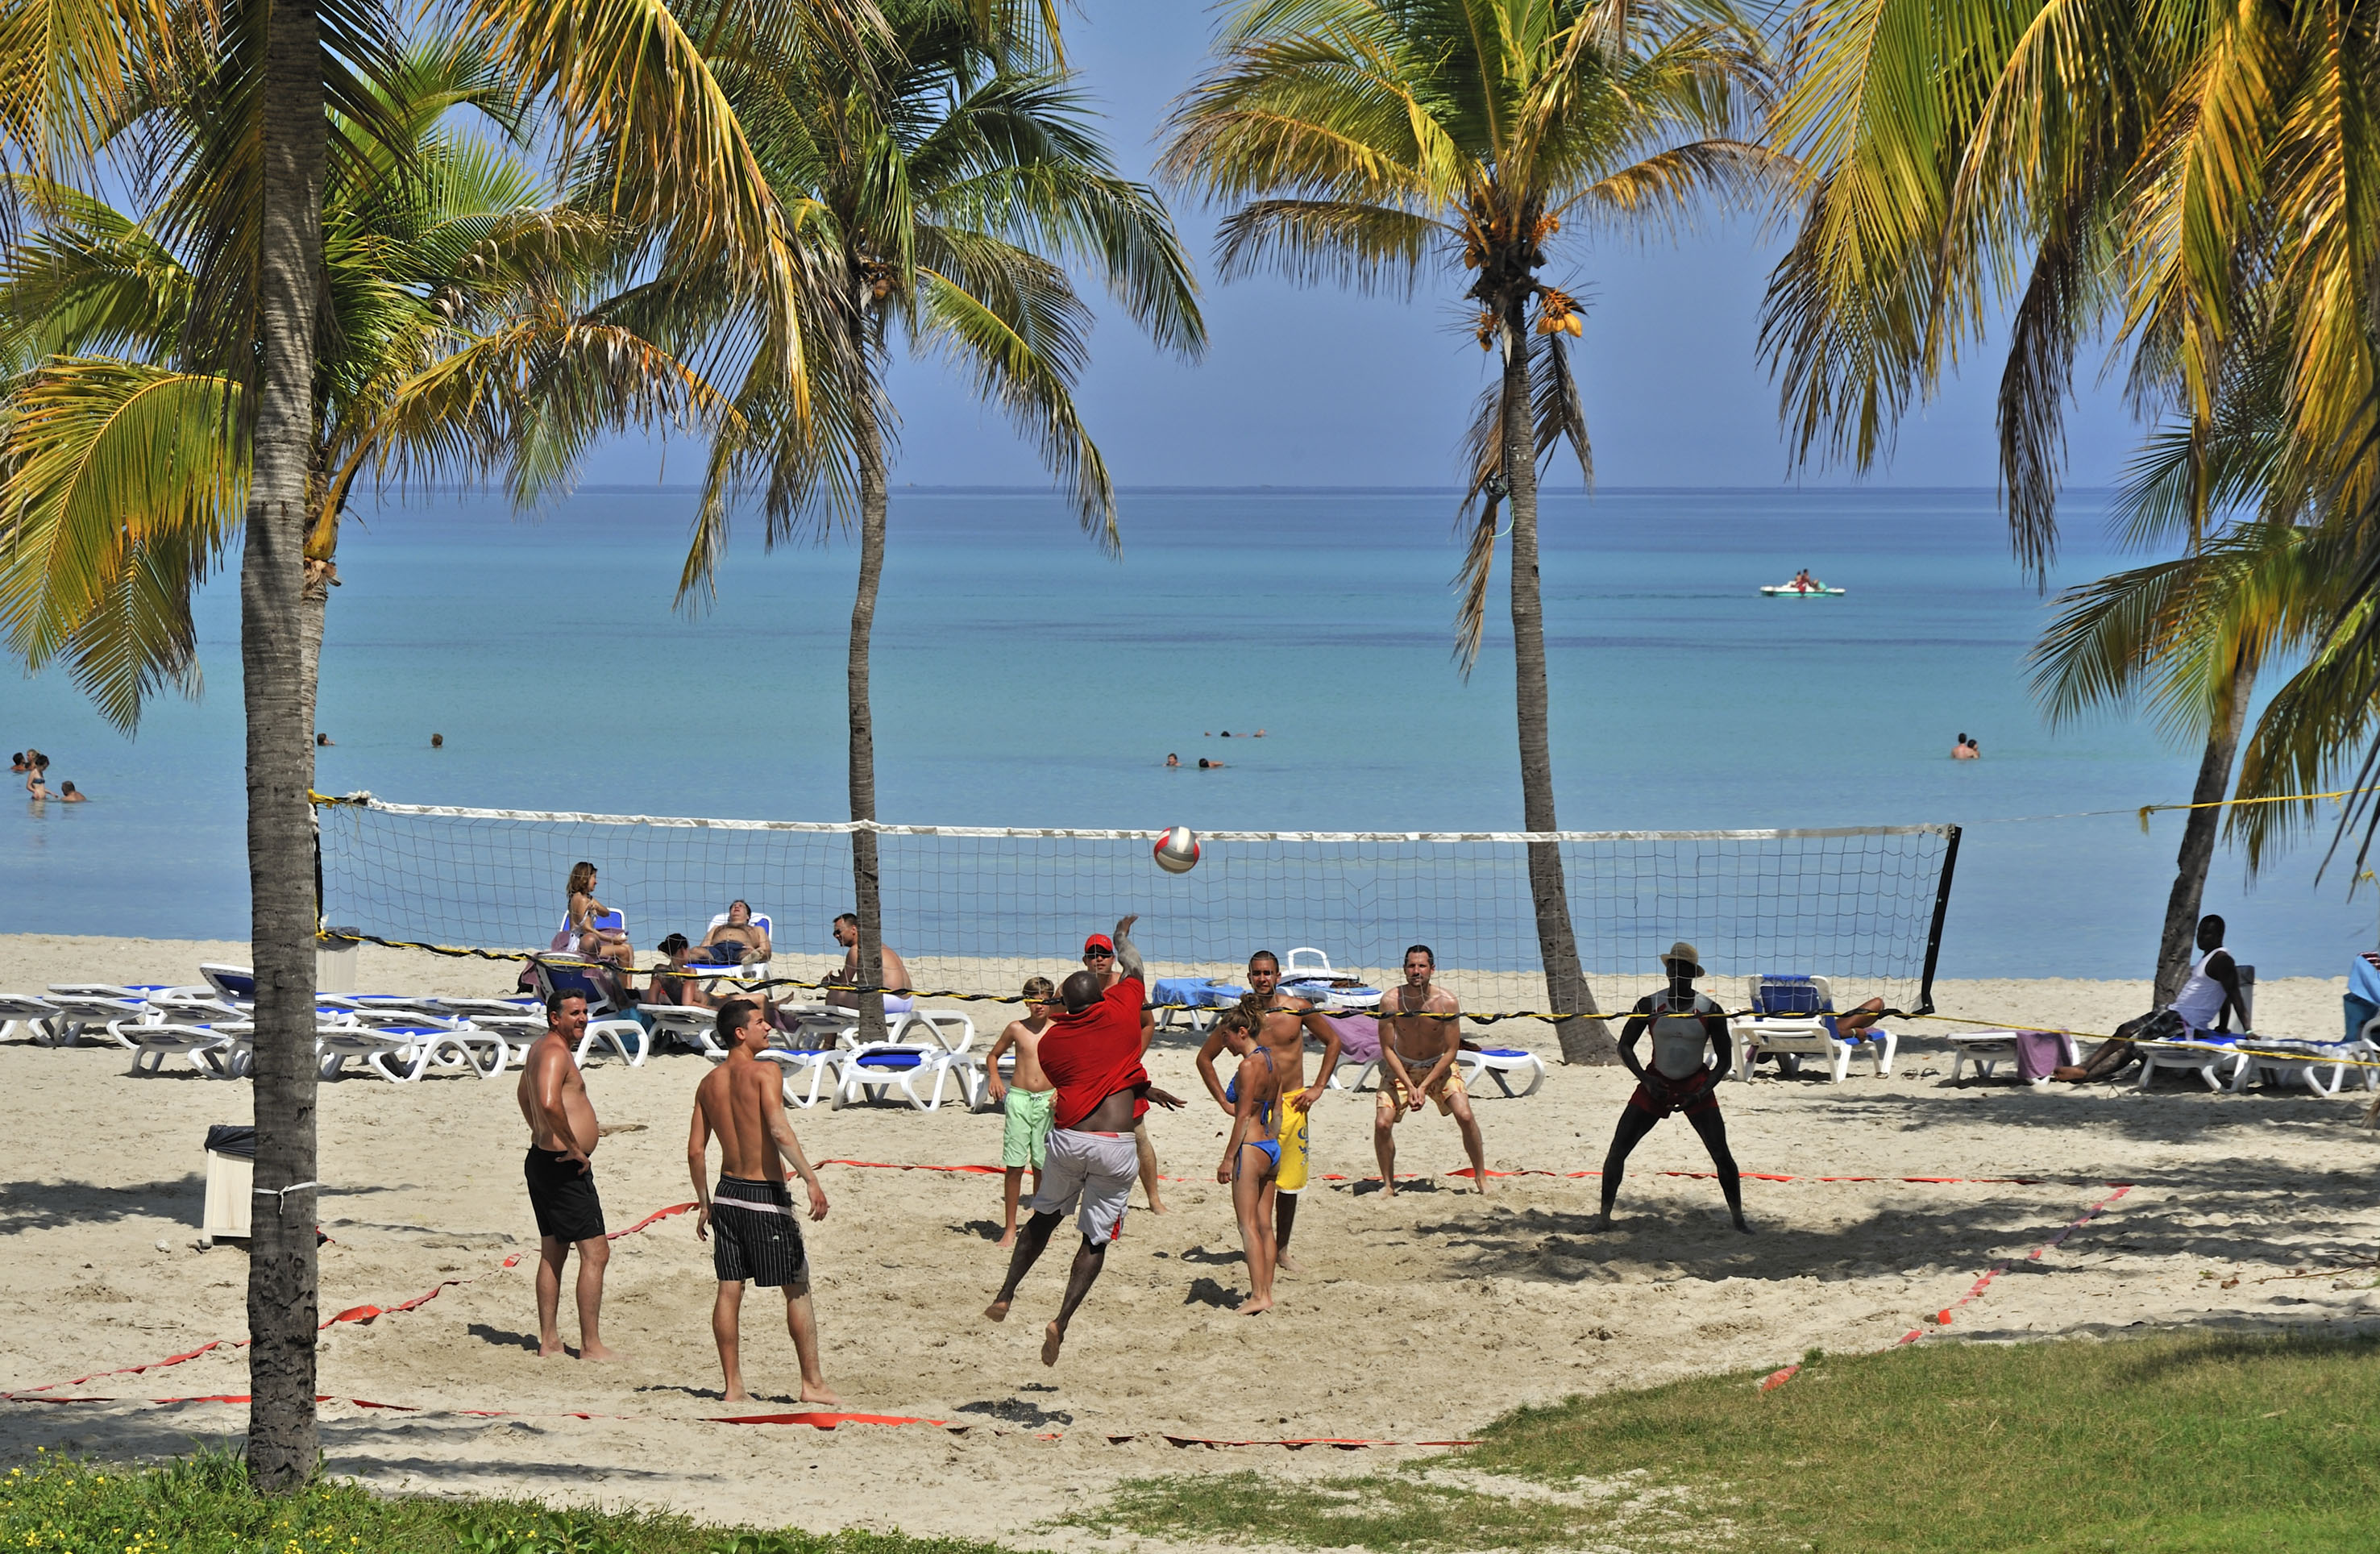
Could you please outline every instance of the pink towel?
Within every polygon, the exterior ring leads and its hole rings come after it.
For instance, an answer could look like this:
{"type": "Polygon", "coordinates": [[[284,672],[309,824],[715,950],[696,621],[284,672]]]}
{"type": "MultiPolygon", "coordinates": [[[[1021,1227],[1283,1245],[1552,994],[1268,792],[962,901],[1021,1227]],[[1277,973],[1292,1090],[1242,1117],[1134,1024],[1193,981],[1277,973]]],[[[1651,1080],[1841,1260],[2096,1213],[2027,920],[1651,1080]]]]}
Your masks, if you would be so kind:
{"type": "Polygon", "coordinates": [[[2067,1055],[2066,1039],[2060,1033],[2033,1030],[2016,1032],[2017,1064],[2020,1079],[2029,1083],[2049,1078],[2056,1068],[2065,1063],[2067,1055]]]}
{"type": "Polygon", "coordinates": [[[1373,1016],[1350,1014],[1338,1017],[1335,1022],[1340,1034],[1342,1046],[1341,1062],[1342,1065],[1357,1065],[1371,1061],[1378,1055],[1379,1040],[1377,1019],[1373,1016]]]}

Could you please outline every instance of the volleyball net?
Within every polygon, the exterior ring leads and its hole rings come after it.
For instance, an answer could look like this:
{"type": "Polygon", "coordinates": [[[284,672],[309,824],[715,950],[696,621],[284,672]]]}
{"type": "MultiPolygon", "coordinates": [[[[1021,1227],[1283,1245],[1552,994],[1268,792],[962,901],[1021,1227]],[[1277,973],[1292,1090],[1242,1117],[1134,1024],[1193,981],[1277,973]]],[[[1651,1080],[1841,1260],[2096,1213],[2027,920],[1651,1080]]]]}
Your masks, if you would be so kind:
{"type": "MultiPolygon", "coordinates": [[[[1566,832],[1203,832],[1197,867],[1169,875],[1150,856],[1155,836],[1136,831],[869,824],[878,840],[882,930],[919,991],[1014,996],[1026,976],[1060,977],[1075,965],[1084,939],[1129,915],[1154,982],[1237,981],[1252,952],[1318,951],[1335,973],[1379,989],[1394,984],[1407,945],[1430,945],[1443,983],[1481,1014],[1546,1008],[1528,863],[1532,840],[1558,844],[1583,968],[1601,1010],[1616,1011],[1663,983],[1657,956],[1680,939],[1696,945],[1714,997],[1740,1008],[1747,977],[1785,973],[1828,977],[1838,1008],[1877,996],[1895,1011],[1927,1013],[1960,831],[1943,824],[1787,830],[1566,832]]],[[[859,824],[589,814],[398,804],[360,794],[318,803],[322,921],[334,931],[405,947],[504,953],[545,952],[565,916],[565,883],[576,863],[595,865],[601,902],[622,914],[642,965],[660,962],[653,947],[674,930],[699,942],[713,918],[739,898],[771,921],[772,977],[815,981],[842,964],[830,925],[853,906],[852,834],[859,824]]]]}

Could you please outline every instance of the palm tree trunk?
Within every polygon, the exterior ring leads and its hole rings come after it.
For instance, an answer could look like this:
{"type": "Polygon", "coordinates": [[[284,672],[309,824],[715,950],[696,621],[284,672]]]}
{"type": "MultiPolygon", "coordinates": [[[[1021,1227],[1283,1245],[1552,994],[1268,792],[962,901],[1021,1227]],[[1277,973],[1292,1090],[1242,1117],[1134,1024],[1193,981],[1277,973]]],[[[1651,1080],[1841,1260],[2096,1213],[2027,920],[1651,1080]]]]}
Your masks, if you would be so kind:
{"type": "MultiPolygon", "coordinates": [[[[1538,570],[1536,486],[1525,298],[1515,297],[1505,304],[1502,436],[1503,474],[1510,487],[1512,617],[1515,651],[1516,705],[1525,829],[1535,833],[1557,831],[1548,742],[1548,685],[1538,570]]],[[[1556,842],[1528,844],[1528,868],[1537,935],[1551,1010],[1593,1015],[1598,1007],[1583,974],[1568,904],[1562,859],[1556,842]]],[[[1609,1063],[1616,1061],[1616,1043],[1600,1019],[1572,1017],[1554,1022],[1565,1063],[1609,1063]]]]}
{"type": "MultiPolygon", "coordinates": [[[[2225,811],[2218,808],[2193,808],[2188,811],[2160,943],[2155,984],[2154,1007],[2163,1008],[2178,995],[2192,958],[2205,881],[2225,811]]],[[[2252,662],[2243,653],[2237,660],[2223,698],[2216,710],[2192,795],[2193,805],[2214,805],[2227,797],[2234,759],[2255,677],[2252,662]]]]}
{"type": "MultiPolygon", "coordinates": [[[[876,819],[869,670],[870,637],[883,561],[888,510],[887,480],[880,430],[871,403],[855,418],[855,440],[861,506],[860,565],[851,625],[847,665],[849,746],[849,787],[852,819],[856,821],[876,819]]],[[[872,831],[856,830],[852,837],[860,978],[864,986],[876,989],[884,985],[878,838],[872,831]]],[[[886,1029],[882,998],[865,992],[858,998],[859,1038],[864,1041],[884,1040],[886,1029]]]]}
{"type": "Polygon", "coordinates": [[[258,1133],[248,1296],[251,1402],[247,1456],[251,1483],[263,1493],[289,1493],[307,1483],[316,1468],[316,1074],[313,1054],[316,925],[311,816],[312,725],[302,556],[314,435],[312,395],[326,140],[318,18],[313,0],[275,0],[268,24],[260,258],[261,353],[241,586],[241,644],[247,734],[248,829],[256,996],[252,1099],[258,1133]]]}

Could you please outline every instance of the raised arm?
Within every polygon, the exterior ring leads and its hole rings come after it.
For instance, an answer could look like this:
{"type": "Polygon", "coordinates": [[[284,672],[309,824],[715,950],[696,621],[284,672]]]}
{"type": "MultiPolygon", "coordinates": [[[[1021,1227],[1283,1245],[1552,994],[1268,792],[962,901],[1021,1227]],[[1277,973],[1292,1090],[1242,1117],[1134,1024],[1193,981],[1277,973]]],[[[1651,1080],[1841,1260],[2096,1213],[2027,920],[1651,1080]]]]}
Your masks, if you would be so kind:
{"type": "Polygon", "coordinates": [[[1124,916],[1117,922],[1111,934],[1119,976],[1124,977],[1141,979],[1146,984],[1142,956],[1129,936],[1130,929],[1137,919],[1137,914],[1124,916]]]}

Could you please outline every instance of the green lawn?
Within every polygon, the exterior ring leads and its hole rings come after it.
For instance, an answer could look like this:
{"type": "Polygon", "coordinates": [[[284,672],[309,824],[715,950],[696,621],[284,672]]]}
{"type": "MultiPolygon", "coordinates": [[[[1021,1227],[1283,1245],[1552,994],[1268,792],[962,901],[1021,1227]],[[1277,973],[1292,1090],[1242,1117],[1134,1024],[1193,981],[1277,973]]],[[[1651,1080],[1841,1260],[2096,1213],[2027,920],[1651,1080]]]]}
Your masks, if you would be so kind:
{"type": "Polygon", "coordinates": [[[1589,1542],[1633,1549],[1709,1548],[1847,1554],[1983,1554],[2006,1549],[2174,1554],[2325,1554],[2380,1550],[2380,1342],[2163,1335],[2141,1340],[1997,1345],[1931,1340],[1916,1349],[1839,1359],[1820,1356],[1778,1391],[1759,1393],[1755,1376],[1722,1377],[1521,1411],[1489,1427],[1480,1447],[1382,1472],[1305,1485],[1258,1473],[1135,1481],[1081,1524],[1192,1542],[1253,1541],[1389,1550],[1568,1548],[1589,1542]]]}
{"type": "Polygon", "coordinates": [[[128,1470],[46,1454],[0,1475],[0,1550],[65,1551],[68,1554],[1006,1554],[993,1545],[854,1532],[832,1536],[706,1526],[668,1515],[553,1511],[528,1502],[431,1500],[378,1497],[348,1484],[323,1484],[284,1501],[261,1500],[248,1493],[244,1468],[236,1456],[203,1451],[163,1467],[128,1470]]]}

